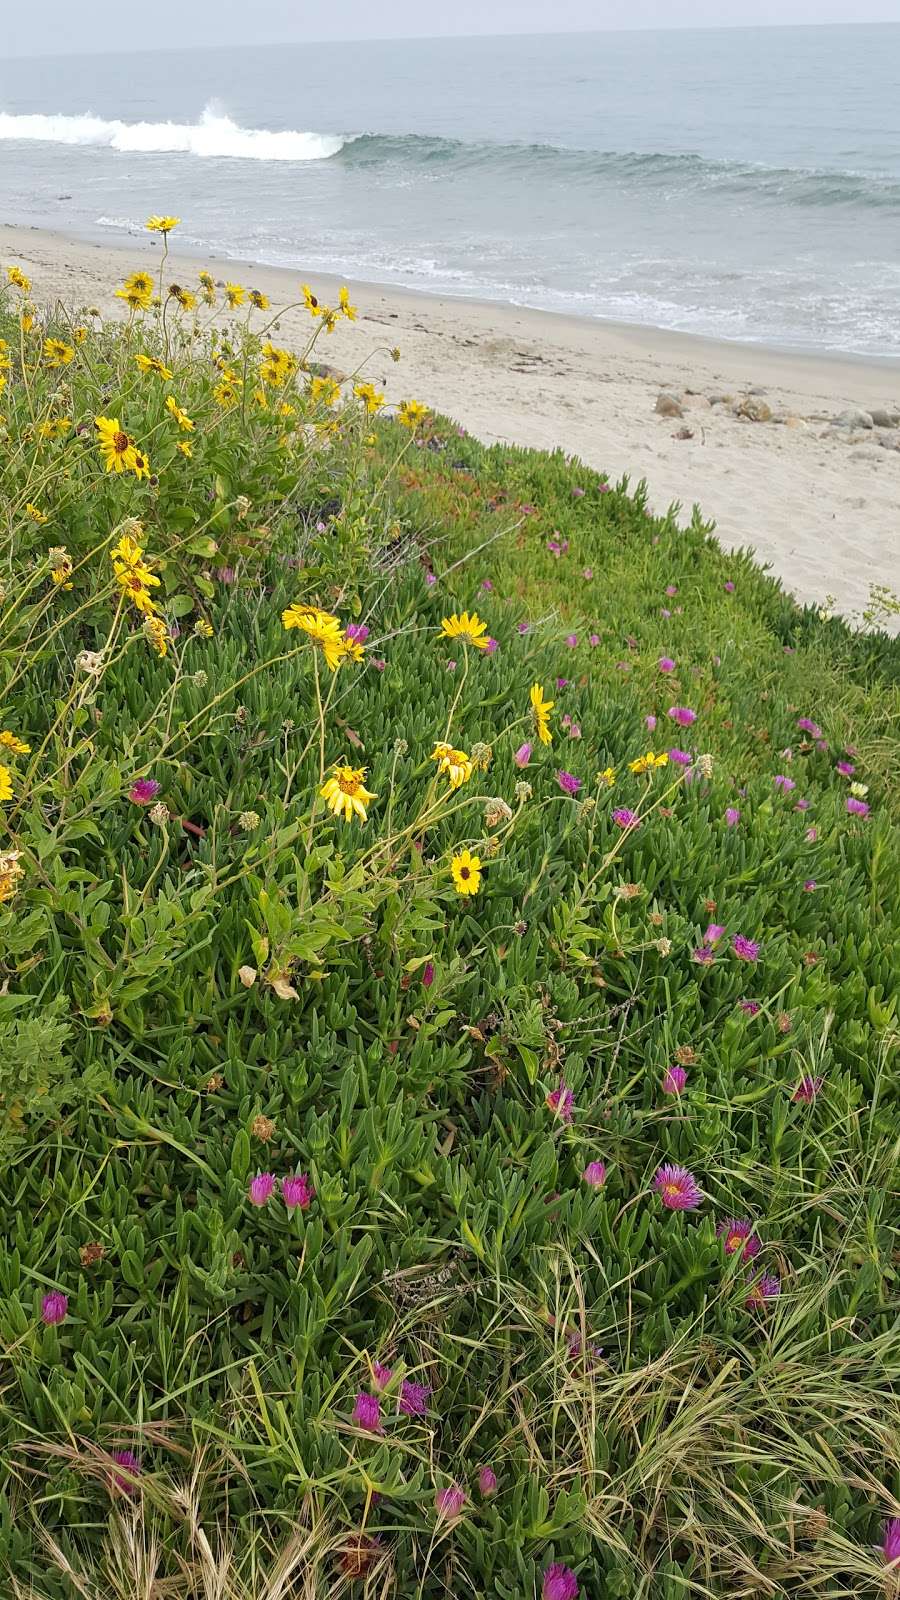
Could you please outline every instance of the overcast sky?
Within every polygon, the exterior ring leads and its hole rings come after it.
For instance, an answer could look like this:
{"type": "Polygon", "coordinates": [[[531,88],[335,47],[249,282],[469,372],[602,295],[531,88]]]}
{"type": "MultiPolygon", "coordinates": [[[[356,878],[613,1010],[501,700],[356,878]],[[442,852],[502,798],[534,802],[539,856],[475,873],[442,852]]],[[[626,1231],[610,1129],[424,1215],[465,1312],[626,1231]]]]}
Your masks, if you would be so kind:
{"type": "Polygon", "coordinates": [[[152,0],[150,5],[109,4],[107,0],[39,0],[35,7],[0,0],[3,17],[0,57],[172,48],[200,45],[247,45],[318,40],[573,31],[629,28],[860,22],[900,22],[900,0],[627,0],[493,0],[453,0],[446,6],[423,6],[420,0],[343,0],[327,8],[318,0],[152,0]]]}

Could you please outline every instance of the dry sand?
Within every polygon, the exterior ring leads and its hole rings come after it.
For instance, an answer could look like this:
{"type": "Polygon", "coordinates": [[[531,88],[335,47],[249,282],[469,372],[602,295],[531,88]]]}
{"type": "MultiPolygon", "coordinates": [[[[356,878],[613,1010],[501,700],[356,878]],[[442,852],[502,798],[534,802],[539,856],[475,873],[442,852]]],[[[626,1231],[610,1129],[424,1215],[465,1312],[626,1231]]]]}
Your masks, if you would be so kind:
{"type": "MultiPolygon", "coordinates": [[[[412,395],[457,420],[482,440],[561,448],[617,479],[647,480],[652,508],[661,511],[678,501],[687,516],[695,503],[727,547],[751,547],[800,599],[823,603],[828,595],[851,617],[866,605],[872,585],[900,586],[900,428],[828,432],[831,421],[849,406],[900,412],[900,364],[804,355],[358,283],[350,287],[360,318],[319,341],[317,355],[349,373],[361,365],[393,401],[412,395]],[[711,395],[743,396],[760,389],[773,420],[746,421],[725,404],[707,405],[711,395]],[[660,390],[689,391],[682,419],[657,415],[654,408],[660,390]],[[403,351],[399,366],[388,357],[392,345],[403,351]]],[[[85,242],[30,228],[1,227],[0,261],[20,263],[33,279],[35,297],[120,312],[111,292],[127,272],[158,260],[159,243],[141,236],[120,246],[85,242]]],[[[218,277],[258,286],[278,305],[296,299],[300,274],[279,269],[185,258],[175,236],[168,278],[194,284],[198,267],[206,264],[218,277]]],[[[277,338],[290,345],[309,333],[308,316],[297,309],[284,315],[277,338]]],[[[335,281],[317,277],[315,287],[326,301],[336,294],[335,281]]]]}

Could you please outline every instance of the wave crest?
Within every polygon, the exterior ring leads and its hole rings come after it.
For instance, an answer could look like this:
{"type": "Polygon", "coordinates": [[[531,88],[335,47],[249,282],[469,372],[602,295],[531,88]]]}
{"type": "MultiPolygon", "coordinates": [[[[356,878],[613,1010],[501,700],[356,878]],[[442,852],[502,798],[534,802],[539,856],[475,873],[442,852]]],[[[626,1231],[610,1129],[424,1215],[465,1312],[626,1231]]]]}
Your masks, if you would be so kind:
{"type": "Polygon", "coordinates": [[[208,105],[197,123],[151,122],[128,123],[117,119],[109,120],[90,115],[0,114],[0,140],[34,141],[81,146],[103,146],[123,153],[183,153],[202,158],[250,159],[265,161],[303,162],[327,159],[340,151],[345,143],[342,136],[295,130],[244,129],[227,116],[208,105]]]}

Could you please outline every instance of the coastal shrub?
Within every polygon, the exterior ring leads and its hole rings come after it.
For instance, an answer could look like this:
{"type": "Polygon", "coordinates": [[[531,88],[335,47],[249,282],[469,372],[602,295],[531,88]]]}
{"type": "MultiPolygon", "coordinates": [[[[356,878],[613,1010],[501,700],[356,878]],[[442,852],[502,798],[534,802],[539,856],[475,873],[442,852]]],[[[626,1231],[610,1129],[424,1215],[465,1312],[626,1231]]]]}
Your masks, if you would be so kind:
{"type": "Polygon", "coordinates": [[[898,1423],[896,643],[802,610],[744,554],[725,554],[700,518],[651,517],[642,486],[614,485],[562,455],[484,447],[412,400],[395,413],[360,372],[341,383],[320,365],[321,341],[351,302],[329,309],[308,288],[309,346],[283,351],[265,298],[235,284],[169,284],[169,218],[158,218],[161,270],[123,285],[124,323],[32,304],[26,275],[14,265],[0,316],[3,365],[0,866],[0,1136],[7,1187],[0,1273],[1,1558],[16,1596],[480,1595],[518,1597],[885,1593],[900,1538],[898,1423]]]}

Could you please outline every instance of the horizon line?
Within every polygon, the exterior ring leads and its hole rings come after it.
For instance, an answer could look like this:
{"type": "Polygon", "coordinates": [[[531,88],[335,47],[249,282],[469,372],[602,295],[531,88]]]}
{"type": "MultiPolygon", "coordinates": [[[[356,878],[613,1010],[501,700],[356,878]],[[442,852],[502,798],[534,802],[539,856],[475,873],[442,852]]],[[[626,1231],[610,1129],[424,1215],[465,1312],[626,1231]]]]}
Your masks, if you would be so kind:
{"type": "Polygon", "coordinates": [[[398,35],[361,35],[354,37],[329,37],[294,39],[268,39],[255,43],[240,40],[210,44],[205,41],[166,47],[114,49],[74,49],[66,51],[12,52],[5,60],[62,60],[91,55],[127,56],[160,55],[198,51],[217,52],[225,50],[297,48],[306,45],[400,44],[426,42],[463,42],[494,40],[594,37],[664,33],[781,32],[790,30],[882,28],[900,28],[900,20],[870,19],[820,22],[802,21],[756,23],[678,24],[669,26],[645,25],[626,27],[548,29],[463,34],[437,33],[398,35]]]}

